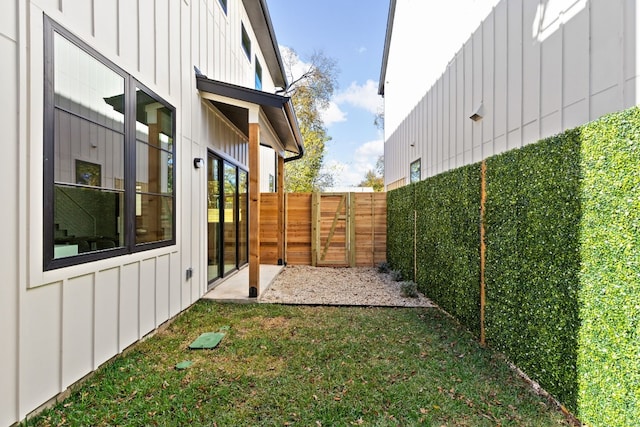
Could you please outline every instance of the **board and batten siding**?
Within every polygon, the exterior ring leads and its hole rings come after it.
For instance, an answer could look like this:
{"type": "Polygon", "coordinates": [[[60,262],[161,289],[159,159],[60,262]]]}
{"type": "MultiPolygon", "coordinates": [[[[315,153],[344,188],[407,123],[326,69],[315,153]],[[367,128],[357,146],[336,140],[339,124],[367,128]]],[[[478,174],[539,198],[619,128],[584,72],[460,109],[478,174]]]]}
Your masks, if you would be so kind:
{"type": "Polygon", "coordinates": [[[260,148],[260,192],[264,193],[273,191],[269,187],[270,178],[273,179],[274,189],[277,185],[277,158],[274,151],[266,147],[262,146],[260,148]]]}
{"type": "Polygon", "coordinates": [[[23,76],[19,74],[20,45],[18,41],[24,37],[24,29],[18,25],[18,14],[22,2],[17,0],[4,3],[0,15],[0,52],[4,64],[0,69],[0,79],[3,83],[0,99],[0,106],[2,113],[0,120],[3,130],[3,138],[0,146],[2,151],[3,165],[0,169],[1,193],[4,207],[0,210],[0,220],[4,226],[3,238],[0,247],[0,265],[2,281],[0,288],[0,312],[2,316],[0,355],[0,366],[6,367],[0,377],[0,425],[8,425],[17,420],[18,409],[18,354],[17,349],[19,344],[18,317],[20,313],[19,302],[24,292],[19,291],[18,284],[24,272],[24,262],[16,262],[15,256],[18,250],[19,235],[24,236],[23,229],[25,224],[19,227],[21,215],[24,211],[19,204],[19,196],[25,190],[24,183],[20,181],[19,159],[24,158],[26,154],[24,145],[19,143],[19,129],[25,129],[24,117],[19,112],[20,99],[24,97],[26,83],[23,76]],[[12,182],[18,185],[7,185],[12,182]]]}
{"type": "Polygon", "coordinates": [[[247,168],[247,140],[198,95],[194,74],[194,64],[208,77],[253,88],[255,57],[263,64],[263,89],[273,93],[273,84],[242,2],[232,1],[225,15],[217,0],[4,0],[0,16],[0,53],[4,61],[0,71],[2,86],[0,125],[4,132],[2,147],[3,166],[0,170],[1,193],[4,207],[0,212],[4,232],[0,252],[0,311],[2,315],[0,358],[0,426],[12,425],[192,304],[206,292],[206,170],[193,168],[194,157],[205,158],[210,149],[247,168]],[[43,18],[45,14],[170,103],[176,108],[176,149],[177,179],[176,245],[49,271],[43,271],[43,167],[43,18]],[[240,26],[242,21],[252,41],[252,58],[247,58],[240,46],[240,26]],[[185,270],[193,267],[193,277],[187,281],[185,270]]]}
{"type": "MultiPolygon", "coordinates": [[[[409,182],[409,166],[414,160],[421,159],[421,179],[429,177],[544,138],[595,119],[606,113],[626,109],[639,101],[635,82],[638,76],[637,27],[639,10],[636,0],[552,0],[545,2],[518,0],[500,1],[453,58],[442,75],[385,142],[385,183],[388,189],[409,182]],[[469,118],[481,104],[483,118],[475,123],[469,118]],[[542,18],[539,6],[547,3],[547,9],[542,18]]],[[[386,109],[394,108],[387,102],[386,109]]],[[[404,57],[408,64],[411,57],[404,57]]],[[[393,100],[400,96],[393,93],[393,100]]]]}

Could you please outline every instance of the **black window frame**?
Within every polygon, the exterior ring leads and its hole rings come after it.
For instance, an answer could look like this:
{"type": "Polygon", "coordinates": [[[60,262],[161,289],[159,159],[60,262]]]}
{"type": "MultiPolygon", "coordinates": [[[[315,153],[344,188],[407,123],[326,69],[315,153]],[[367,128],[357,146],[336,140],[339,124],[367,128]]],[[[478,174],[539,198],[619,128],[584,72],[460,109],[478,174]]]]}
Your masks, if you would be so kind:
{"type": "Polygon", "coordinates": [[[256,90],[262,90],[263,70],[263,69],[256,55],[255,60],[255,80],[254,84],[256,90]]]}
{"type": "Polygon", "coordinates": [[[149,88],[95,50],[88,44],[46,15],[44,15],[44,40],[43,147],[43,269],[47,271],[145,251],[162,247],[172,246],[176,244],[177,173],[176,142],[176,109],[169,103],[149,88]],[[55,111],[54,62],[55,58],[54,45],[54,36],[55,32],[124,79],[124,200],[124,246],[59,258],[54,258],[55,232],[54,228],[55,172],[55,111]],[[137,90],[142,90],[172,112],[172,127],[173,139],[171,153],[173,161],[170,178],[172,183],[172,238],[146,243],[136,243],[135,227],[136,201],[136,100],[137,90]]]}
{"type": "Polygon", "coordinates": [[[252,52],[251,47],[251,40],[247,31],[244,25],[245,24],[241,22],[241,46],[248,60],[251,61],[252,52]]]}
{"type": "Polygon", "coordinates": [[[419,158],[411,162],[409,170],[409,179],[410,183],[413,183],[421,181],[422,177],[421,172],[421,158],[419,158]],[[414,177],[414,173],[413,169],[415,164],[417,164],[417,177],[414,177]]]}

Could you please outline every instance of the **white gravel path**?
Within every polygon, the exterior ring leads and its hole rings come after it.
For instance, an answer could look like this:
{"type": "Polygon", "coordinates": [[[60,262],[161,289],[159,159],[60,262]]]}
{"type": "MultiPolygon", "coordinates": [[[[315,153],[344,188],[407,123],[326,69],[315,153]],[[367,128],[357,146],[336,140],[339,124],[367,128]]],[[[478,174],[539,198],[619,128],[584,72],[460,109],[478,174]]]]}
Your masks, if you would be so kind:
{"type": "Polygon", "coordinates": [[[258,300],[263,303],[302,304],[317,305],[382,306],[407,307],[433,307],[432,302],[421,294],[416,298],[402,297],[400,287],[400,282],[393,281],[388,274],[380,273],[374,268],[342,268],[299,266],[289,266],[285,268],[258,300]]]}

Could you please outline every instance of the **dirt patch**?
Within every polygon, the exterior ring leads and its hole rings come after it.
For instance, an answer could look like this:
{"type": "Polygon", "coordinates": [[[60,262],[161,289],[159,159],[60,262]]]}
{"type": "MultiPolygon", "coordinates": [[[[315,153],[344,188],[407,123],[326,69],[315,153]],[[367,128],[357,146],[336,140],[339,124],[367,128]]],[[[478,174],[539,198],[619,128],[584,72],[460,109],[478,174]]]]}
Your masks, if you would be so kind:
{"type": "Polygon", "coordinates": [[[412,307],[433,307],[432,302],[421,294],[416,298],[402,297],[400,282],[393,281],[388,274],[380,273],[374,268],[341,268],[298,266],[287,266],[260,298],[260,302],[268,303],[326,305],[385,306],[412,307]]]}

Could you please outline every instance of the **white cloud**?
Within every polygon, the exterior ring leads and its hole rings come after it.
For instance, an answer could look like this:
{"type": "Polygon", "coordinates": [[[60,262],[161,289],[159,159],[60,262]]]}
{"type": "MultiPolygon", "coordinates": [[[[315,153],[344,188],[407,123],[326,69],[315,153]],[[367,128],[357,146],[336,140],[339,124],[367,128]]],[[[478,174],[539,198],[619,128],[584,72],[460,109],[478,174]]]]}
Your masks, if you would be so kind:
{"type": "Polygon", "coordinates": [[[381,139],[368,142],[366,142],[356,149],[355,156],[358,158],[364,158],[369,159],[373,158],[374,165],[378,157],[384,153],[384,141],[381,139]]]}
{"type": "Polygon", "coordinates": [[[347,121],[347,113],[341,110],[339,106],[334,102],[330,102],[328,108],[320,111],[322,120],[325,126],[330,126],[335,123],[347,121]]]}
{"type": "Polygon", "coordinates": [[[363,46],[362,46],[358,49],[358,53],[361,54],[365,53],[367,50],[367,48],[363,46]]]}
{"type": "Polygon", "coordinates": [[[378,94],[378,83],[370,79],[361,85],[353,81],[347,89],[336,94],[333,99],[337,104],[341,104],[345,103],[365,110],[373,114],[377,114],[380,110],[382,105],[382,99],[378,94]]]}
{"type": "Polygon", "coordinates": [[[364,143],[357,148],[354,152],[353,159],[344,161],[337,160],[333,159],[328,161],[324,167],[325,171],[330,173],[334,176],[335,186],[339,187],[350,186],[357,186],[364,178],[366,173],[370,170],[375,170],[376,163],[379,157],[384,151],[384,141],[381,139],[364,143]]]}

